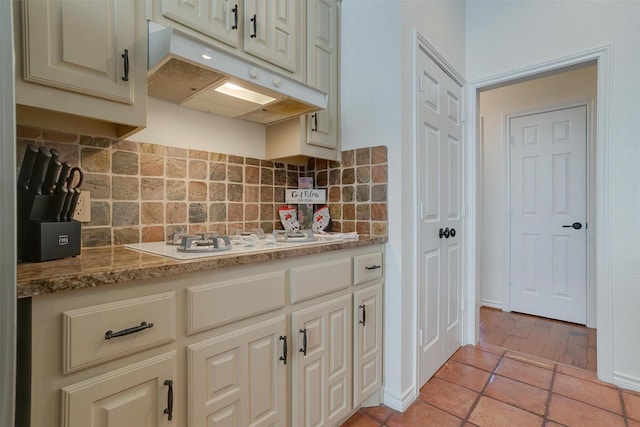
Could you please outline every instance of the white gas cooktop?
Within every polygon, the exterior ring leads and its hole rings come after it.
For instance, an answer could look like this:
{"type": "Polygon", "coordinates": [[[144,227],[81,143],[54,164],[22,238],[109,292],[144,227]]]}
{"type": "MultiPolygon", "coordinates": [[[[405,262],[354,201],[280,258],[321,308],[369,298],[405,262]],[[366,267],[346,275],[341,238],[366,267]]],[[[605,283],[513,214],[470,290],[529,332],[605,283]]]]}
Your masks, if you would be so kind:
{"type": "Polygon", "coordinates": [[[124,246],[129,249],[136,250],[180,260],[188,260],[225,255],[232,255],[245,254],[255,252],[262,252],[271,250],[303,246],[323,244],[344,240],[346,238],[352,238],[353,236],[342,234],[336,234],[330,235],[319,235],[317,240],[312,241],[280,242],[270,242],[265,239],[260,240],[254,244],[233,243],[231,249],[222,251],[198,252],[181,252],[177,250],[178,246],[166,244],[165,242],[153,242],[125,244],[124,246]]]}

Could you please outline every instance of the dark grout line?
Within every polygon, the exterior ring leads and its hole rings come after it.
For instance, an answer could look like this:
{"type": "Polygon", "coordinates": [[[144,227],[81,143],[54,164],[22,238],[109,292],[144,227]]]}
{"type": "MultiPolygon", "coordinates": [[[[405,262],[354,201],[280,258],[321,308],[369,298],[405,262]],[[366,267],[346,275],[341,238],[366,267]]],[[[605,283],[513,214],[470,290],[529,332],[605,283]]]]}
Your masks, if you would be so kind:
{"type": "Polygon", "coordinates": [[[618,391],[620,399],[622,416],[626,427],[629,427],[629,423],[627,414],[626,409],[625,401],[624,401],[622,389],[618,386],[618,391]]]}
{"type": "Polygon", "coordinates": [[[553,370],[552,377],[548,392],[547,400],[545,404],[545,413],[543,417],[543,423],[545,423],[550,420],[548,420],[549,413],[551,401],[553,393],[553,389],[555,382],[557,372],[558,364],[554,364],[554,368],[553,370]]]}

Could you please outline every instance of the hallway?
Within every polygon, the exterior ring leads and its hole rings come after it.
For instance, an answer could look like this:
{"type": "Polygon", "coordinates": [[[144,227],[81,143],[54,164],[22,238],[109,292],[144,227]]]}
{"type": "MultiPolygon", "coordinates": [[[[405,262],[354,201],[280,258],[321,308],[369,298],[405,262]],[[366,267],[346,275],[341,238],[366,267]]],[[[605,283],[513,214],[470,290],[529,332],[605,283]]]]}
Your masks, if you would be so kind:
{"type": "Polygon", "coordinates": [[[421,390],[418,399],[402,414],[384,406],[362,409],[346,422],[342,427],[369,427],[476,426],[483,427],[574,426],[584,427],[617,426],[640,427],[640,393],[621,389],[613,385],[598,381],[595,372],[595,340],[595,331],[581,326],[523,315],[483,309],[481,313],[481,343],[460,348],[421,390]],[[519,347],[550,357],[543,358],[511,349],[506,346],[519,347]],[[501,342],[502,347],[492,344],[492,340],[501,342]]]}

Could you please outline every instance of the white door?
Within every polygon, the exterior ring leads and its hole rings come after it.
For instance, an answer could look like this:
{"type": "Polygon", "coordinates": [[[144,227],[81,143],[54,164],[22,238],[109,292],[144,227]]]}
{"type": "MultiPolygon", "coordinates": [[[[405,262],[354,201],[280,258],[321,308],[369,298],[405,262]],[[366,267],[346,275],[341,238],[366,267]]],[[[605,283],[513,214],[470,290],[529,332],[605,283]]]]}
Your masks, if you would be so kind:
{"type": "Polygon", "coordinates": [[[586,324],[586,107],[582,106],[519,117],[510,119],[511,219],[510,237],[511,254],[510,277],[511,310],[561,320],[586,324]]]}
{"type": "Polygon", "coordinates": [[[461,209],[463,173],[462,156],[461,87],[423,52],[419,51],[417,60],[419,85],[417,109],[418,119],[417,159],[418,165],[418,200],[420,207],[418,252],[419,276],[419,375],[420,385],[424,384],[462,343],[461,303],[462,299],[462,226],[461,209]]]}

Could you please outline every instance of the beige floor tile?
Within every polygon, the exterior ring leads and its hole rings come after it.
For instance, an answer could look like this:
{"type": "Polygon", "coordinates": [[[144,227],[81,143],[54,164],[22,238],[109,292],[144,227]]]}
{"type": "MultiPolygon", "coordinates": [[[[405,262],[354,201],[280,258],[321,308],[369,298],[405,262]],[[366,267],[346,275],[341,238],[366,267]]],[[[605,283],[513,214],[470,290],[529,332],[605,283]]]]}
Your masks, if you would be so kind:
{"type": "Polygon", "coordinates": [[[346,422],[341,427],[379,427],[380,423],[375,421],[368,417],[360,413],[356,413],[346,422]]]}
{"type": "Polygon", "coordinates": [[[627,391],[623,391],[622,394],[624,401],[627,417],[636,421],[640,423],[640,395],[627,391]]]}

